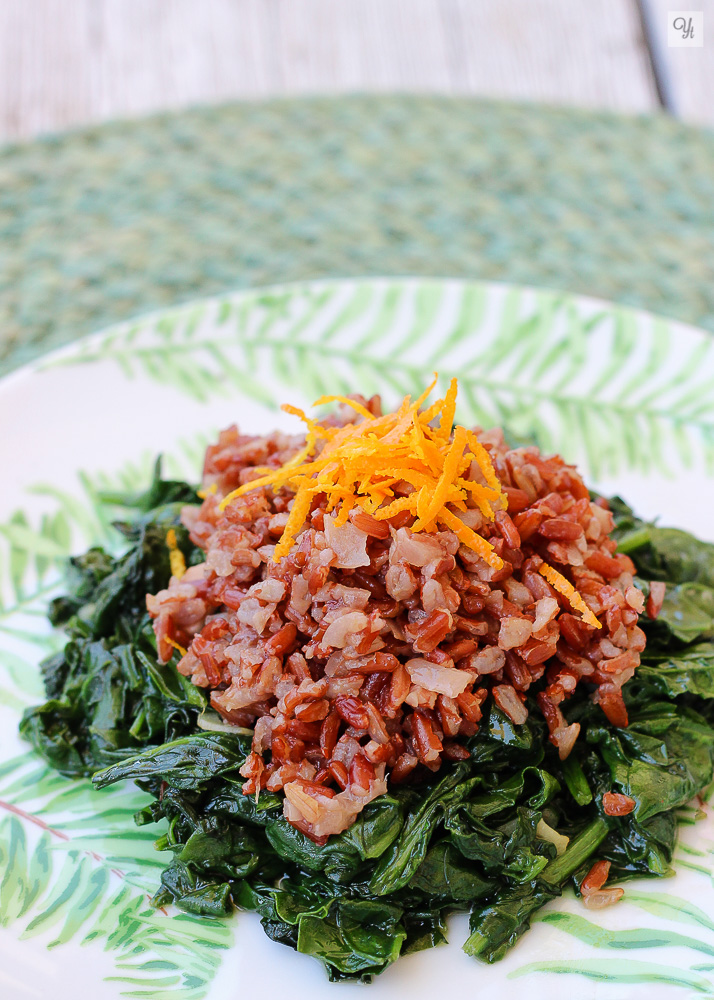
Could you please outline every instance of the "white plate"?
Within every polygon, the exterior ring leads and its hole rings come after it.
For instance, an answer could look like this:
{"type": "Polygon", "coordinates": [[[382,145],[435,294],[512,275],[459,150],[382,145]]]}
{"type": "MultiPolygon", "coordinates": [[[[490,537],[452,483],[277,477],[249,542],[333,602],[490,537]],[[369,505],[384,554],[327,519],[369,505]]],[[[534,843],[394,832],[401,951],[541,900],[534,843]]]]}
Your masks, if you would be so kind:
{"type": "Polygon", "coordinates": [[[506,286],[441,280],[384,279],[309,283],[225,296],[143,318],[82,341],[3,380],[0,389],[0,674],[0,995],[9,998],[149,997],[153,1000],[227,1000],[236,996],[361,997],[382,1000],[404,994],[417,1000],[454,992],[489,1000],[581,997],[609,1000],[714,995],[714,902],[711,873],[714,824],[688,813],[677,854],[675,878],[628,883],[624,901],[600,914],[587,913],[572,895],[546,907],[519,945],[499,964],[485,967],[462,954],[466,918],[452,920],[450,945],[402,959],[369,986],[329,984],[319,964],[266,939],[253,913],[218,923],[153,911],[147,903],[163,863],[152,847],[156,828],[135,829],[130,816],[145,796],[122,786],[100,794],[48,772],[15,734],[22,708],[43,696],[36,663],[59,644],[41,617],[65,555],[109,539],[109,512],[97,501],[97,489],[143,485],[155,454],[164,452],[167,472],[198,479],[203,448],[217,429],[236,421],[249,433],[295,424],[276,408],[281,401],[306,406],[323,392],[381,392],[387,404],[424,387],[434,369],[460,378],[460,418],[463,422],[505,425],[578,462],[603,492],[620,492],[641,513],[714,539],[709,514],[714,502],[714,344],[708,334],[642,313],[569,295],[506,286]]]}

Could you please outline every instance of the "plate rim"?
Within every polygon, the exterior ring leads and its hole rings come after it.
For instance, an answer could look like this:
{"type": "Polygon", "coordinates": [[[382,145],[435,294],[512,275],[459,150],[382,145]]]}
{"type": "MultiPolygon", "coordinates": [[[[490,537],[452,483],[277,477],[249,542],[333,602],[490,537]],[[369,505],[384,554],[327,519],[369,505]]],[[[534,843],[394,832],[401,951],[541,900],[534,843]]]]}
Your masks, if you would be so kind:
{"type": "Polygon", "coordinates": [[[52,362],[68,360],[84,347],[100,342],[109,335],[119,335],[133,326],[154,323],[166,315],[179,316],[198,308],[238,298],[298,291],[307,287],[346,286],[399,283],[410,285],[449,285],[461,288],[472,287],[487,289],[512,290],[565,298],[575,302],[620,311],[652,321],[664,321],[683,331],[714,341],[714,332],[667,315],[641,307],[557,287],[526,284],[504,280],[442,276],[396,275],[368,275],[337,277],[313,278],[236,288],[137,313],[85,334],[66,344],[51,349],[0,376],[0,392],[29,376],[42,373],[52,362]]]}
{"type": "MultiPolygon", "coordinates": [[[[680,330],[698,334],[709,340],[714,334],[702,328],[637,307],[561,289],[482,279],[388,275],[380,276],[367,276],[310,279],[235,289],[214,295],[198,297],[172,306],[165,306],[129,317],[78,338],[70,343],[48,351],[0,378],[0,393],[22,386],[31,377],[41,373],[55,360],[70,359],[86,345],[101,344],[106,337],[124,333],[134,326],[146,327],[168,315],[181,317],[198,308],[204,308],[226,301],[234,302],[264,295],[296,292],[313,287],[376,285],[388,286],[392,284],[405,286],[448,285],[461,289],[472,287],[484,289],[515,290],[554,297],[605,309],[610,316],[623,312],[653,321],[659,319],[669,324],[675,333],[680,330]]],[[[564,982],[563,996],[568,989],[564,982]]],[[[588,989],[584,983],[580,991],[588,989]]],[[[680,967],[672,963],[673,968],[680,967]]]]}

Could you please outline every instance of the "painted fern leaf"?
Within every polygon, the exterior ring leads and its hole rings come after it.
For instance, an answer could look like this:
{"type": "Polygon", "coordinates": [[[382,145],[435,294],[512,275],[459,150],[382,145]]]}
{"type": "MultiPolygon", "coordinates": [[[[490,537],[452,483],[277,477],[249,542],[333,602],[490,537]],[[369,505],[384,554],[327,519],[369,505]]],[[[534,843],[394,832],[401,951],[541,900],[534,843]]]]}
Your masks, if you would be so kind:
{"type": "Polygon", "coordinates": [[[93,789],[89,781],[66,779],[25,754],[0,765],[0,910],[0,926],[20,925],[22,941],[38,936],[50,948],[71,942],[86,944],[95,941],[111,953],[123,994],[163,997],[167,1000],[197,1000],[204,995],[220,961],[220,951],[231,945],[232,931],[228,923],[204,921],[182,914],[168,915],[149,906],[149,893],[154,891],[166,857],[153,850],[156,830],[135,827],[132,815],[146,802],[146,796],[131,785],[106,795],[93,789]]]}
{"type": "Polygon", "coordinates": [[[270,407],[298,390],[307,402],[326,392],[379,392],[390,406],[404,393],[421,391],[434,368],[440,371],[443,383],[456,374],[461,381],[462,419],[488,425],[503,424],[512,432],[585,464],[596,478],[627,469],[645,474],[657,470],[670,474],[700,462],[714,469],[714,346],[711,339],[668,322],[631,311],[548,292],[456,282],[396,279],[314,283],[232,296],[176,310],[169,316],[113,329],[102,339],[89,341],[61,363],[116,361],[128,375],[139,372],[202,403],[218,396],[242,395],[270,407]]]}
{"type": "Polygon", "coordinates": [[[117,973],[112,978],[120,984],[122,995],[179,1000],[200,1000],[205,996],[220,960],[220,951],[231,945],[231,929],[226,922],[199,922],[183,915],[168,915],[151,907],[146,893],[124,882],[105,860],[56,838],[55,831],[44,830],[38,837],[32,837],[19,817],[13,814],[0,823],[0,863],[3,873],[0,885],[0,927],[20,926],[20,941],[40,936],[49,949],[71,942],[84,945],[95,942],[112,955],[117,973]]]}
{"type": "Polygon", "coordinates": [[[94,789],[89,780],[67,778],[53,771],[32,755],[23,754],[5,761],[0,768],[0,814],[5,811],[24,818],[27,822],[51,826],[54,836],[90,854],[97,854],[120,869],[127,880],[148,890],[155,888],[156,881],[168,857],[155,851],[153,845],[158,835],[158,827],[136,827],[132,816],[148,802],[146,795],[130,784],[109,794],[94,789]]]}

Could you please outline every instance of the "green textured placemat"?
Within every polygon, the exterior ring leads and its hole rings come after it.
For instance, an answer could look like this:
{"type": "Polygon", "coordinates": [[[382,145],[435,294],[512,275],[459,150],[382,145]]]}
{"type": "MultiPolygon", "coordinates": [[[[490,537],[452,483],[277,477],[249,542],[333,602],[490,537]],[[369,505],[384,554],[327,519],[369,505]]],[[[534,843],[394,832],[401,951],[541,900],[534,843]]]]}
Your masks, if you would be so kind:
{"type": "Polygon", "coordinates": [[[384,96],[299,99],[208,108],[101,126],[0,150],[0,371],[6,371],[51,348],[135,313],[234,288],[322,276],[402,274],[488,278],[568,289],[644,307],[714,329],[714,136],[663,117],[624,118],[602,113],[433,97],[384,96]]]}

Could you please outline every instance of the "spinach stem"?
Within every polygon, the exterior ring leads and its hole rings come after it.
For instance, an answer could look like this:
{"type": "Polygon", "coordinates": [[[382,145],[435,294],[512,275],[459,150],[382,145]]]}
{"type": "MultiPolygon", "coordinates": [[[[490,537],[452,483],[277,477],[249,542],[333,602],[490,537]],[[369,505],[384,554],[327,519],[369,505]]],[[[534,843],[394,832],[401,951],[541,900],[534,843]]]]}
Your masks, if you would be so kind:
{"type": "Polygon", "coordinates": [[[609,826],[603,818],[597,817],[571,842],[562,855],[549,863],[540,875],[540,880],[550,884],[559,885],[577,870],[580,865],[591,855],[605,838],[609,831],[609,826]]]}

